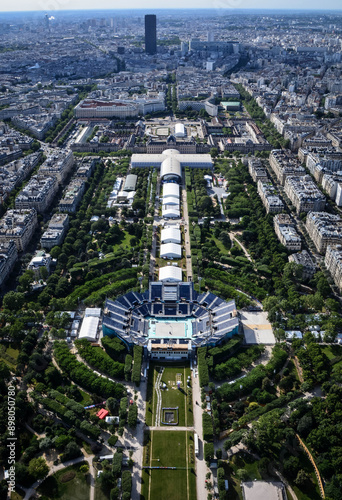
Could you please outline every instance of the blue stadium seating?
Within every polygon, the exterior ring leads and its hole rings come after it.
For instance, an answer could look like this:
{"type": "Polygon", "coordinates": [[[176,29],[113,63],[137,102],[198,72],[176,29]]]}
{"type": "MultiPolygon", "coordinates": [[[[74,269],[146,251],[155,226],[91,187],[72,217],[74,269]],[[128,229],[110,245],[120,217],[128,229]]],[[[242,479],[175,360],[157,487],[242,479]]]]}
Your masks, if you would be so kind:
{"type": "Polygon", "coordinates": [[[188,315],[188,304],[184,304],[180,303],[178,306],[179,308],[179,312],[184,315],[188,315]]]}
{"type": "Polygon", "coordinates": [[[128,314],[129,310],[128,307],[117,301],[114,302],[108,299],[107,300],[105,306],[106,308],[107,306],[108,310],[115,312],[118,314],[128,314]]]}
{"type": "Polygon", "coordinates": [[[137,310],[138,313],[144,316],[147,316],[148,314],[148,309],[145,303],[144,305],[140,306],[137,310]]]}
{"type": "Polygon", "coordinates": [[[125,296],[121,296],[116,299],[116,300],[125,307],[131,309],[132,307],[130,303],[131,302],[128,302],[125,298],[125,296]]]}
{"type": "Polygon", "coordinates": [[[113,320],[110,317],[106,316],[105,318],[104,316],[103,323],[105,325],[107,325],[115,331],[120,333],[120,332],[124,333],[125,332],[123,324],[113,320]]]}
{"type": "Polygon", "coordinates": [[[202,300],[202,305],[206,305],[207,308],[210,308],[211,304],[215,301],[217,297],[213,294],[209,292],[208,292],[204,298],[202,300]]]}
{"type": "Polygon", "coordinates": [[[164,312],[165,315],[170,316],[176,316],[176,311],[177,311],[176,307],[172,307],[168,306],[165,305],[164,312]]]}
{"type": "Polygon", "coordinates": [[[162,298],[162,285],[160,284],[152,283],[151,286],[150,290],[151,292],[151,301],[154,301],[162,298]]]}
{"type": "Polygon", "coordinates": [[[124,324],[128,322],[128,317],[120,314],[118,314],[111,312],[110,314],[110,318],[114,321],[116,321],[120,323],[124,324]]]}
{"type": "Polygon", "coordinates": [[[185,283],[184,284],[180,284],[179,289],[179,298],[182,299],[186,299],[184,300],[190,301],[190,294],[191,292],[189,284],[185,283]]]}
{"type": "Polygon", "coordinates": [[[163,308],[163,304],[158,303],[154,303],[153,305],[152,303],[152,314],[155,314],[156,315],[160,313],[161,311],[162,313],[163,308]]]}
{"type": "MultiPolygon", "coordinates": [[[[237,331],[239,322],[238,318],[232,315],[236,307],[234,301],[226,302],[210,292],[199,294],[194,290],[193,283],[162,284],[158,282],[152,282],[149,290],[141,294],[137,292],[130,292],[114,301],[108,299],[106,303],[103,324],[106,329],[105,335],[110,329],[126,342],[130,344],[138,343],[146,346],[150,323],[145,317],[161,316],[182,318],[191,316],[195,318],[191,323],[193,344],[197,346],[206,345],[216,346],[228,335],[237,331]],[[209,320],[211,320],[211,332],[209,328],[209,320]],[[131,317],[130,325],[127,323],[131,317]]],[[[154,343],[169,342],[170,338],[165,339],[152,339],[154,343]]],[[[183,338],[178,341],[182,344],[187,345],[189,339],[183,338]]]]}

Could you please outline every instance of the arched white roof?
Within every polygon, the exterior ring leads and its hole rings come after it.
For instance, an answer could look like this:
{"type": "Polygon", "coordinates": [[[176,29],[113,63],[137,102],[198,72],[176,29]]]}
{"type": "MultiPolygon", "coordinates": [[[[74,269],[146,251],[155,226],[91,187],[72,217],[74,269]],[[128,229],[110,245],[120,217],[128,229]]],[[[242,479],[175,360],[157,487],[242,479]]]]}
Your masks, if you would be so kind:
{"type": "Polygon", "coordinates": [[[163,205],[162,208],[162,217],[167,218],[180,218],[180,211],[178,206],[174,205],[163,205]]]}
{"type": "Polygon", "coordinates": [[[182,254],[182,246],[174,243],[168,243],[166,244],[161,244],[160,251],[160,257],[164,257],[168,258],[172,257],[173,258],[181,258],[182,254]]]}
{"type": "Polygon", "coordinates": [[[169,228],[163,229],[161,232],[161,243],[167,241],[175,243],[181,243],[181,232],[178,228],[169,228]]]}
{"type": "Polygon", "coordinates": [[[176,123],[175,128],[175,137],[185,137],[186,135],[186,130],[184,124],[180,123],[176,123]]]}
{"type": "Polygon", "coordinates": [[[92,342],[96,340],[97,333],[99,322],[99,318],[94,316],[88,316],[83,319],[83,320],[81,328],[79,335],[79,339],[86,339],[92,342]]]}
{"type": "Polygon", "coordinates": [[[178,197],[170,196],[169,196],[165,199],[163,199],[163,204],[168,205],[177,205],[179,208],[180,201],[178,197]]]}
{"type": "Polygon", "coordinates": [[[162,155],[167,156],[171,156],[180,154],[180,152],[178,150],[174,149],[167,149],[162,152],[162,155]]]}
{"type": "Polygon", "coordinates": [[[167,183],[163,185],[163,198],[165,202],[165,198],[170,197],[175,197],[180,198],[179,185],[175,183],[167,183]]]}
{"type": "Polygon", "coordinates": [[[182,280],[182,269],[178,267],[174,266],[164,266],[166,267],[161,267],[159,270],[159,281],[172,282],[181,282],[182,280]]]}
{"type": "Polygon", "coordinates": [[[160,175],[162,180],[165,176],[171,175],[169,176],[176,176],[181,179],[181,165],[178,159],[173,157],[173,155],[171,155],[168,157],[162,162],[161,167],[160,175]]]}

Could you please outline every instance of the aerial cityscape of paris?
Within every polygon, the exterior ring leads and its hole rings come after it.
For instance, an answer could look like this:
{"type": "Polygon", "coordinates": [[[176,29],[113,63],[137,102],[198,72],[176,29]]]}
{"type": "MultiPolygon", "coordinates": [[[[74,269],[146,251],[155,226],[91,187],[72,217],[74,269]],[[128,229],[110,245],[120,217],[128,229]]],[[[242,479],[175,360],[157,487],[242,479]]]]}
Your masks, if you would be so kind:
{"type": "Polygon", "coordinates": [[[0,6],[0,500],[342,500],[342,9],[335,0],[326,3],[232,0],[155,2],[130,0],[124,4],[100,0],[13,0],[0,6]]]}

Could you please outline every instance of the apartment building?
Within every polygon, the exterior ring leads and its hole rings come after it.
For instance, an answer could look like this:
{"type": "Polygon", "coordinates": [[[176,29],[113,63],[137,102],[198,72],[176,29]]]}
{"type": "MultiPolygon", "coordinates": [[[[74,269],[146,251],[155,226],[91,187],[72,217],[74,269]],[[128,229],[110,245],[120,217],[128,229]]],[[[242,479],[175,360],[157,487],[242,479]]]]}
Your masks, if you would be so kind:
{"type": "Polygon", "coordinates": [[[82,162],[79,166],[76,172],[75,176],[77,177],[86,179],[90,177],[93,172],[95,168],[96,162],[98,158],[86,157],[87,158],[83,158],[82,162]]]}
{"type": "Polygon", "coordinates": [[[40,152],[31,154],[26,157],[16,160],[4,166],[0,167],[0,203],[4,203],[8,197],[11,191],[17,187],[32,171],[39,161],[41,156],[40,152]]]}
{"type": "Polygon", "coordinates": [[[57,177],[42,177],[38,175],[34,175],[31,179],[18,195],[15,201],[15,207],[18,209],[28,209],[33,208],[37,210],[37,212],[42,213],[48,208],[57,192],[58,188],[57,177]]]}
{"type": "Polygon", "coordinates": [[[283,211],[284,207],[283,203],[277,194],[277,191],[271,182],[262,182],[260,179],[258,182],[258,193],[267,212],[268,213],[278,213],[283,211]]]}
{"type": "Polygon", "coordinates": [[[293,262],[298,265],[301,265],[303,269],[303,279],[311,279],[315,273],[317,268],[310,255],[306,250],[303,250],[303,251],[296,253],[293,254],[288,257],[289,262],[293,262]]]}
{"type": "Polygon", "coordinates": [[[316,152],[309,152],[306,159],[306,165],[312,175],[314,175],[315,170],[318,164],[325,168],[333,172],[338,172],[336,171],[342,170],[342,154],[334,151],[329,152],[322,153],[316,152]]]}
{"type": "Polygon", "coordinates": [[[62,198],[59,203],[59,211],[64,212],[75,213],[78,206],[82,198],[85,188],[85,183],[83,179],[73,178],[67,187],[62,198]]]}
{"type": "Polygon", "coordinates": [[[24,251],[32,237],[38,222],[36,209],[23,210],[11,209],[6,212],[4,216],[0,220],[0,243],[5,243],[11,240],[15,242],[18,251],[24,251]]]}
{"type": "Polygon", "coordinates": [[[292,176],[287,177],[285,181],[285,192],[295,207],[298,214],[302,212],[317,211],[324,210],[326,201],[324,196],[313,181],[310,176],[307,175],[302,177],[292,176]]]}
{"type": "Polygon", "coordinates": [[[18,256],[17,246],[13,240],[8,240],[10,241],[0,242],[0,288],[4,284],[12,270],[14,266],[18,256]]]}
{"type": "Polygon", "coordinates": [[[49,156],[44,163],[39,169],[39,175],[47,177],[56,177],[58,183],[62,183],[65,179],[69,173],[73,165],[74,159],[73,154],[71,151],[67,153],[61,152],[55,153],[49,156]]]}
{"type": "Polygon", "coordinates": [[[342,220],[339,216],[325,212],[311,212],[307,215],[306,222],[306,228],[310,237],[318,251],[323,254],[324,254],[328,245],[338,244],[342,243],[342,220]]]}
{"type": "Polygon", "coordinates": [[[12,117],[12,122],[17,126],[32,133],[38,140],[43,140],[49,129],[54,126],[58,119],[57,114],[53,113],[54,114],[46,113],[41,113],[43,114],[28,116],[20,115],[12,117]]]}
{"type": "Polygon", "coordinates": [[[263,167],[260,159],[252,157],[248,159],[248,167],[249,173],[251,176],[254,182],[258,183],[259,180],[263,182],[267,182],[268,180],[268,176],[265,168],[263,167]]]}
{"type": "Polygon", "coordinates": [[[287,151],[281,150],[272,150],[269,159],[270,165],[274,172],[278,180],[283,187],[285,185],[285,181],[288,176],[294,176],[298,177],[305,176],[306,173],[304,168],[300,165],[296,157],[291,153],[287,151]]]}
{"type": "Polygon", "coordinates": [[[276,214],[273,220],[275,232],[281,244],[285,246],[288,250],[295,251],[299,251],[301,248],[301,239],[296,231],[294,222],[291,217],[287,214],[276,214]]]}
{"type": "Polygon", "coordinates": [[[54,214],[49,223],[48,228],[43,234],[40,241],[42,248],[50,249],[57,245],[61,245],[63,241],[69,226],[69,218],[68,214],[54,214]]]}
{"type": "Polygon", "coordinates": [[[342,245],[328,245],[327,248],[325,258],[325,264],[339,290],[342,291],[342,245]]]}

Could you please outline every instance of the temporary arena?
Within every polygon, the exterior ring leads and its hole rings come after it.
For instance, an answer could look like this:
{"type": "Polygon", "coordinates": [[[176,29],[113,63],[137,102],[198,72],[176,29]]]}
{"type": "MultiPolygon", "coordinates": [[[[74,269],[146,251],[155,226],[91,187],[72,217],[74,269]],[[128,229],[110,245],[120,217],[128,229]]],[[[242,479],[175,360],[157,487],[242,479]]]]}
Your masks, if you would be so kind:
{"type": "Polygon", "coordinates": [[[103,335],[118,336],[129,348],[136,344],[144,346],[152,359],[174,360],[187,359],[197,347],[206,345],[215,346],[239,332],[239,322],[234,300],[227,302],[209,292],[199,294],[195,290],[192,282],[169,283],[157,282],[152,282],[144,293],[130,292],[114,301],[107,299],[105,304],[103,322],[103,335]]]}

